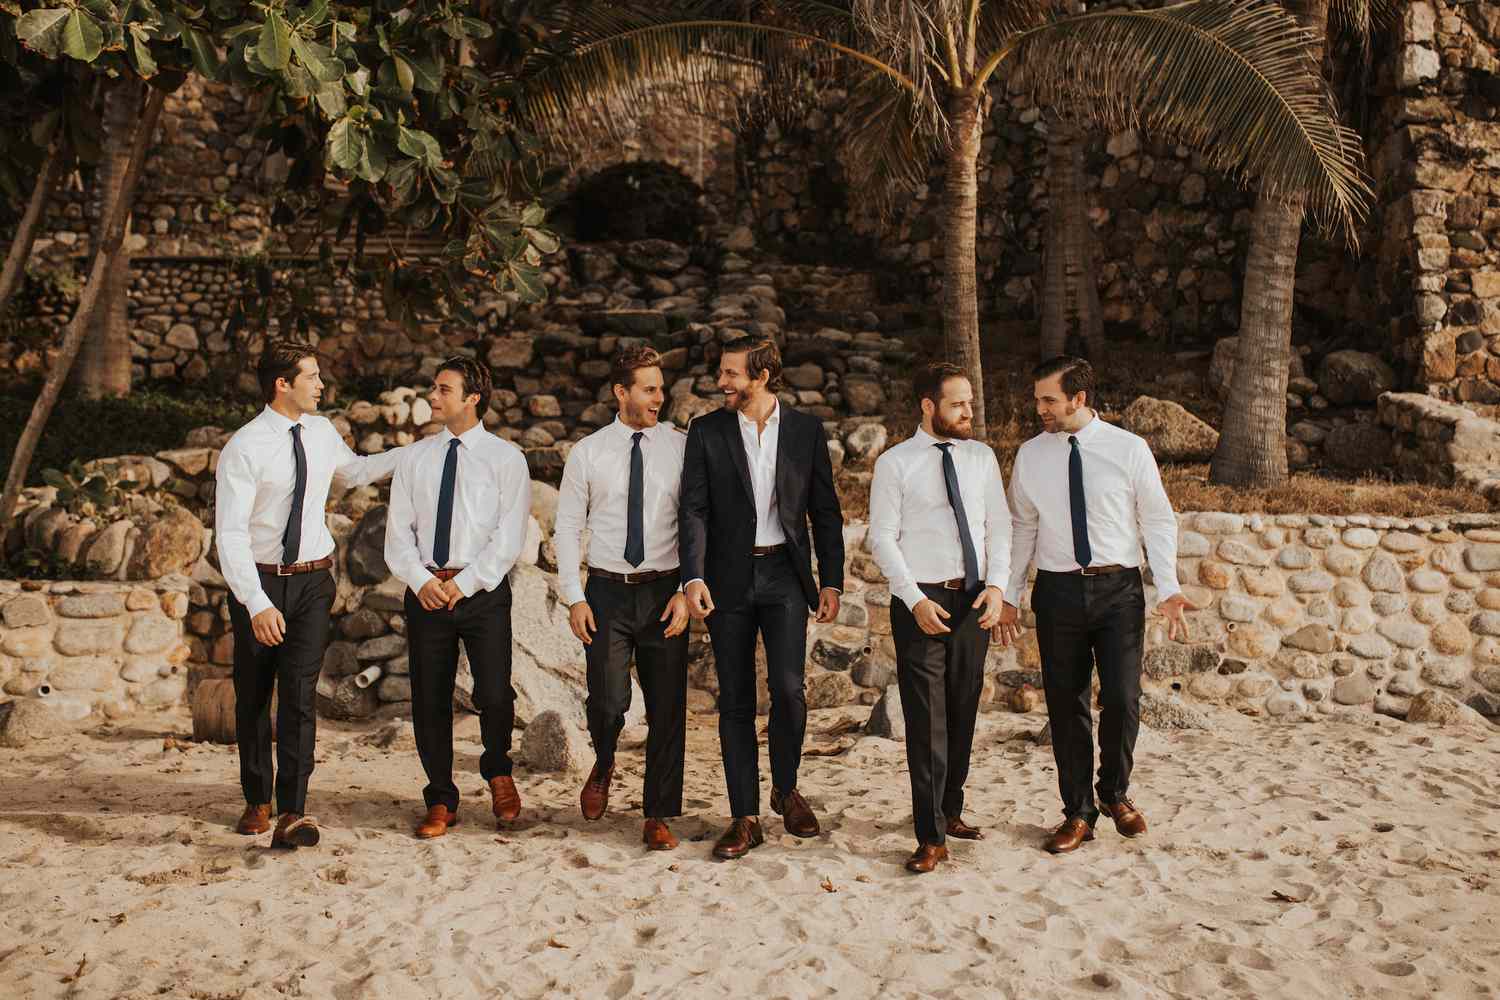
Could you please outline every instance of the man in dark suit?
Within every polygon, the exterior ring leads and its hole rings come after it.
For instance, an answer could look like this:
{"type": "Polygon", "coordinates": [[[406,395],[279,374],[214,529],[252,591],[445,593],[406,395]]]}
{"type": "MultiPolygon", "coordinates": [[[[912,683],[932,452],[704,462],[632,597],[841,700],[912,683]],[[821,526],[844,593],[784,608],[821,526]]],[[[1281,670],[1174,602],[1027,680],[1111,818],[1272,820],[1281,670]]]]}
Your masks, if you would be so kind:
{"type": "Polygon", "coordinates": [[[682,477],[679,546],[689,612],[708,623],[719,681],[720,739],[733,822],[714,848],[716,858],[739,858],[764,841],[759,818],[759,777],[756,733],[755,642],[758,631],[765,644],[770,698],[769,745],[773,782],[770,807],[783,817],[787,831],[802,838],[818,835],[819,822],[796,785],[806,721],[804,682],[807,618],[815,608],[818,622],[832,622],[838,612],[844,565],[843,522],[823,425],[815,417],[780,405],[776,393],[782,368],[779,350],[771,339],[743,337],[723,346],[718,382],[726,408],[695,419],[689,429],[682,477]],[[820,579],[815,583],[810,564],[815,549],[820,579]]]}

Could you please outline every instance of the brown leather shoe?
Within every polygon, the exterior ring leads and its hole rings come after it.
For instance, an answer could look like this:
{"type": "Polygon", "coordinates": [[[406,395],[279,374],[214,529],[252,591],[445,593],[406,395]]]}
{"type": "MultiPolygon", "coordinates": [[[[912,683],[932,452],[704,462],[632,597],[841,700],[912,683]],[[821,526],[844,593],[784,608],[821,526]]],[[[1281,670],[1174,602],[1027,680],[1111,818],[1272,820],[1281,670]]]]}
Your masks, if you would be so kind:
{"type": "Polygon", "coordinates": [[[580,793],[580,803],[582,814],[586,820],[595,821],[601,818],[607,810],[611,780],[614,768],[613,763],[601,772],[597,762],[592,769],[580,793]]]}
{"type": "Polygon", "coordinates": [[[733,860],[743,857],[752,849],[764,844],[764,836],[759,819],[755,817],[736,817],[729,827],[716,843],[713,849],[713,855],[722,860],[733,860]]]}
{"type": "Polygon", "coordinates": [[[917,874],[930,873],[942,862],[948,860],[949,854],[947,848],[942,845],[921,844],[905,863],[906,870],[917,874]]]}
{"type": "Polygon", "coordinates": [[[819,822],[806,800],[796,789],[783,793],[773,787],[770,800],[772,810],[783,817],[786,831],[791,834],[800,838],[809,838],[817,836],[820,832],[819,822]]]}
{"type": "Polygon", "coordinates": [[[1101,811],[1112,818],[1118,833],[1128,838],[1139,836],[1147,831],[1146,819],[1128,798],[1122,798],[1114,803],[1100,803],[1101,811]]]}
{"type": "Polygon", "coordinates": [[[948,818],[946,825],[946,836],[966,840],[981,840],[985,837],[980,829],[969,825],[960,817],[948,818]]]}
{"type": "Polygon", "coordinates": [[[1095,840],[1093,829],[1081,816],[1065,820],[1043,844],[1045,850],[1054,854],[1070,852],[1077,849],[1082,843],[1095,840]]]}
{"type": "Polygon", "coordinates": [[[289,812],[280,814],[270,845],[274,848],[294,849],[300,847],[313,847],[319,843],[320,835],[316,822],[312,817],[289,812]]]}
{"type": "Polygon", "coordinates": [[[657,851],[674,850],[678,845],[678,840],[671,832],[666,822],[659,818],[649,818],[644,821],[642,839],[648,850],[657,851]]]}
{"type": "Polygon", "coordinates": [[[247,804],[236,825],[236,832],[242,835],[258,835],[271,830],[271,804],[247,804]]]}
{"type": "Polygon", "coordinates": [[[502,775],[491,779],[489,785],[492,797],[492,812],[497,819],[503,822],[510,822],[518,818],[521,806],[519,794],[510,775],[502,775]]]}
{"type": "Polygon", "coordinates": [[[459,821],[457,812],[449,810],[445,805],[435,804],[429,808],[425,819],[415,828],[415,836],[420,839],[431,839],[445,835],[449,827],[457,825],[459,821]]]}

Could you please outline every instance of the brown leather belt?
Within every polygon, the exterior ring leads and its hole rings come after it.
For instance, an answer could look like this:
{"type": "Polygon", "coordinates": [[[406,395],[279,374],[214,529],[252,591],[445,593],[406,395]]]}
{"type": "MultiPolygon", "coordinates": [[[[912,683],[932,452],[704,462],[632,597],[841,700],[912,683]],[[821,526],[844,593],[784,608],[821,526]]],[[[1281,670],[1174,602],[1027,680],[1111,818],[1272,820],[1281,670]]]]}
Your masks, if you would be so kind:
{"type": "Polygon", "coordinates": [[[302,574],[332,568],[334,558],[330,556],[319,559],[291,564],[274,564],[256,563],[256,567],[260,572],[277,576],[286,576],[302,574]]]}
{"type": "Polygon", "coordinates": [[[675,567],[671,569],[630,573],[618,573],[594,567],[588,566],[588,576],[629,584],[648,583],[679,574],[680,568],[675,567]]]}
{"type": "Polygon", "coordinates": [[[450,568],[429,568],[428,572],[437,579],[444,581],[450,580],[457,576],[465,567],[450,568]]]}
{"type": "Polygon", "coordinates": [[[923,583],[919,582],[919,586],[933,587],[948,590],[964,590],[964,578],[954,578],[949,580],[927,583],[923,583]]]}
{"type": "Polygon", "coordinates": [[[1075,575],[1090,576],[1105,575],[1137,569],[1137,567],[1132,567],[1115,564],[1107,564],[1109,565],[1092,566],[1063,572],[1069,575],[1075,575]]]}
{"type": "Polygon", "coordinates": [[[756,546],[752,547],[752,556],[756,557],[760,557],[773,554],[780,551],[786,547],[784,542],[779,544],[764,546],[756,546]]]}

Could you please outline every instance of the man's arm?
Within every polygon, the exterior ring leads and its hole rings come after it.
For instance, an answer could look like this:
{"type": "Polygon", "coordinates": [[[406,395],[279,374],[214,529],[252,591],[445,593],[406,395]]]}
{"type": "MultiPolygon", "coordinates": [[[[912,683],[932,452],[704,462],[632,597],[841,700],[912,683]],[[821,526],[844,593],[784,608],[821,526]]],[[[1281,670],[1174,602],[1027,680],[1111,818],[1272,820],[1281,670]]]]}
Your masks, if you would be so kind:
{"type": "Polygon", "coordinates": [[[583,447],[575,446],[568,455],[561,481],[553,535],[557,561],[560,589],[565,603],[570,607],[585,599],[580,577],[581,547],[581,536],[586,523],[589,497],[588,469],[583,447]]]}
{"type": "Polygon", "coordinates": [[[1137,449],[1138,455],[1132,465],[1134,495],[1137,521],[1145,547],[1159,604],[1182,592],[1177,576],[1176,558],[1178,531],[1177,519],[1161,481],[1158,467],[1149,447],[1142,442],[1137,449]]]}
{"type": "Polygon", "coordinates": [[[844,557],[843,520],[839,498],[835,488],[826,432],[821,422],[815,420],[815,442],[808,496],[808,515],[811,522],[814,547],[817,555],[820,584],[822,588],[842,591],[844,583],[844,557]]]}
{"type": "Polygon", "coordinates": [[[530,516],[531,498],[529,469],[524,456],[518,448],[506,447],[501,472],[503,484],[500,497],[501,517],[477,558],[453,578],[454,583],[467,598],[480,590],[493,589],[502,581],[514,565],[524,545],[530,516]]]}
{"type": "Polygon", "coordinates": [[[401,461],[403,454],[410,445],[367,456],[357,455],[344,441],[330,423],[327,430],[334,439],[336,452],[335,465],[335,477],[341,480],[347,487],[352,488],[378,482],[393,474],[401,461]]]}
{"type": "Polygon", "coordinates": [[[413,462],[403,461],[397,467],[392,484],[385,528],[384,557],[391,572],[415,593],[420,594],[424,587],[435,579],[422,561],[417,539],[417,521],[413,488],[414,474],[413,462]]]}
{"type": "Polygon", "coordinates": [[[872,481],[869,504],[869,533],[873,556],[888,581],[890,593],[902,601],[909,611],[925,598],[899,547],[900,513],[902,485],[897,461],[889,451],[877,458],[872,481]]]}
{"type": "Polygon", "coordinates": [[[989,459],[984,495],[985,499],[985,520],[987,564],[986,586],[1000,588],[1005,594],[1014,594],[1010,589],[1011,527],[1011,517],[1004,489],[1003,478],[998,460],[992,449],[986,448],[989,459]]]}
{"type": "Polygon", "coordinates": [[[705,571],[706,542],[708,529],[709,493],[703,425],[700,417],[689,425],[681,478],[679,504],[679,551],[681,566],[681,577],[685,583],[703,579],[705,571]]]}
{"type": "Polygon", "coordinates": [[[1005,591],[1008,603],[1018,607],[1034,553],[1039,527],[1039,512],[1034,502],[1025,489],[1023,470],[1023,455],[1018,453],[1014,464],[1008,498],[1010,517],[1010,579],[1005,591]]]}
{"type": "Polygon", "coordinates": [[[245,452],[234,443],[222,450],[216,470],[215,538],[221,572],[233,595],[248,611],[251,618],[274,606],[261,585],[251,544],[250,521],[256,492],[257,476],[245,452]]]}

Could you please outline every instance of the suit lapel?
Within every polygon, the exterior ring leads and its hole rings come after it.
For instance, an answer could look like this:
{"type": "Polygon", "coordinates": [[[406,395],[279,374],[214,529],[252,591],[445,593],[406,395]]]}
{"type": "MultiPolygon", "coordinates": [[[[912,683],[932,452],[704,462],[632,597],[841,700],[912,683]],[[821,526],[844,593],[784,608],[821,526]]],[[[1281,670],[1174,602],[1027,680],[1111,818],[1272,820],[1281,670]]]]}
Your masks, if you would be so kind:
{"type": "Polygon", "coordinates": [[[745,490],[752,509],[754,508],[754,493],[749,470],[747,455],[741,433],[739,417],[737,413],[730,413],[730,419],[724,422],[725,428],[726,443],[745,490]]]}

